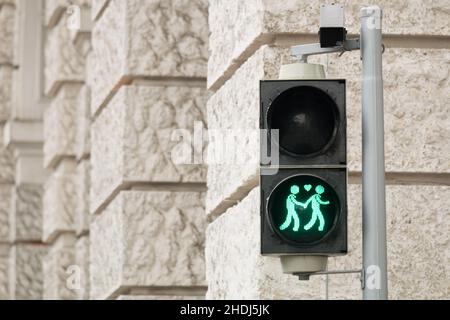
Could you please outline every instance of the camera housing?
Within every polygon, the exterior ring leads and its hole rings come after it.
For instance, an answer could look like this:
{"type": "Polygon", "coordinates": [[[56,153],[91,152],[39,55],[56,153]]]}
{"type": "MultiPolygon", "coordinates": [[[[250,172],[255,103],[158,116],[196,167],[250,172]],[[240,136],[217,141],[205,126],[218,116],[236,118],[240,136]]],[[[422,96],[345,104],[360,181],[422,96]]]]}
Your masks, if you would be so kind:
{"type": "Polygon", "coordinates": [[[320,28],[319,32],[320,44],[322,48],[334,47],[338,46],[342,46],[346,38],[347,31],[344,26],[344,7],[339,4],[322,4],[320,10],[320,28]]]}

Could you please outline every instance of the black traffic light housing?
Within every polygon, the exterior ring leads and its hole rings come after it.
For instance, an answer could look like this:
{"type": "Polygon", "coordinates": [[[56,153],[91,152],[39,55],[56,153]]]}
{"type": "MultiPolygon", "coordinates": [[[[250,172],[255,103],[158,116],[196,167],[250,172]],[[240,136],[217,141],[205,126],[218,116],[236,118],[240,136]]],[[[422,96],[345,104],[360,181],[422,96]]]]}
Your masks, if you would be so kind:
{"type": "Polygon", "coordinates": [[[261,107],[260,118],[261,138],[261,159],[265,158],[264,152],[275,153],[270,149],[273,130],[278,130],[279,141],[275,146],[279,151],[279,158],[277,163],[261,163],[261,254],[266,255],[326,255],[330,256],[346,254],[347,250],[347,206],[346,191],[347,187],[346,150],[346,113],[345,80],[273,80],[261,81],[260,88],[261,107]]]}
{"type": "MultiPolygon", "coordinates": [[[[270,80],[261,82],[260,92],[261,96],[260,129],[267,129],[267,140],[261,138],[261,144],[271,140],[271,129],[280,129],[279,165],[283,166],[314,165],[346,165],[346,113],[345,80],[270,80]],[[298,101],[307,102],[306,111],[313,112],[314,119],[309,123],[305,123],[303,131],[314,130],[308,138],[299,139],[299,135],[295,135],[295,121],[307,121],[297,114],[295,108],[299,105],[298,101]],[[315,128],[311,128],[314,123],[322,127],[326,132],[315,128]],[[279,126],[293,124],[292,128],[283,129],[279,126]],[[285,139],[286,143],[283,147],[283,130],[286,134],[285,139]]],[[[263,144],[261,150],[265,150],[263,144]]]]}
{"type": "MultiPolygon", "coordinates": [[[[261,210],[262,214],[261,219],[261,236],[262,254],[276,256],[294,254],[326,255],[331,256],[347,254],[347,216],[346,185],[347,173],[345,168],[337,169],[333,170],[321,168],[309,169],[301,168],[303,169],[280,169],[278,174],[274,175],[261,175],[261,210]],[[303,243],[298,243],[287,238],[276,229],[280,224],[274,225],[269,212],[269,199],[276,187],[291,177],[299,177],[303,179],[304,175],[316,177],[326,182],[334,189],[339,200],[337,206],[340,213],[333,219],[331,229],[324,236],[317,240],[312,239],[303,243]]],[[[307,221],[311,218],[308,216],[307,221]]],[[[303,217],[300,217],[301,222],[303,217]]]]}

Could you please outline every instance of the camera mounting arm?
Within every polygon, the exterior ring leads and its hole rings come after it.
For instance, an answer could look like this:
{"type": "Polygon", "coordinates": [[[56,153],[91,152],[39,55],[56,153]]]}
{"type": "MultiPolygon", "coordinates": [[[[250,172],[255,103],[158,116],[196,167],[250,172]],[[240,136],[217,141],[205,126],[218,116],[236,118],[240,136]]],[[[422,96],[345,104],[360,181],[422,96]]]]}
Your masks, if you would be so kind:
{"type": "Polygon", "coordinates": [[[330,53],[339,52],[343,53],[347,51],[360,50],[360,39],[358,38],[356,39],[351,39],[345,40],[341,46],[332,47],[328,47],[322,48],[320,43],[316,43],[299,45],[291,47],[291,56],[292,56],[299,60],[299,62],[307,63],[308,56],[313,55],[330,53]]]}

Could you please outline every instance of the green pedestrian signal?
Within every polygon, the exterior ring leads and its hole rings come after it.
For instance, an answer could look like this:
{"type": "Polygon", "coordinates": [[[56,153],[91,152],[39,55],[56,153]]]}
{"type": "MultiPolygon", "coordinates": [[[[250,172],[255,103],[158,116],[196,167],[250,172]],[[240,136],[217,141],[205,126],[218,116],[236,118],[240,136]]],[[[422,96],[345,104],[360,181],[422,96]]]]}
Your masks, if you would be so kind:
{"type": "MultiPolygon", "coordinates": [[[[318,218],[320,222],[319,228],[319,232],[324,230],[325,221],[322,213],[320,209],[320,205],[328,205],[330,201],[322,201],[320,195],[324,193],[324,187],[320,185],[316,187],[316,193],[308,199],[306,203],[303,203],[296,201],[296,196],[299,192],[299,187],[294,184],[291,188],[291,193],[288,197],[286,203],[286,207],[288,215],[284,223],[279,229],[283,231],[291,224],[291,220],[294,219],[294,231],[299,231],[299,225],[300,225],[298,216],[295,210],[295,205],[302,206],[305,210],[311,202],[312,204],[312,216],[310,222],[303,228],[306,230],[310,230],[315,223],[318,218]]],[[[311,189],[311,185],[305,185],[304,187],[307,192],[311,189]]]]}
{"type": "Polygon", "coordinates": [[[296,211],[295,206],[305,206],[305,204],[297,201],[296,196],[299,192],[299,187],[295,185],[294,184],[291,188],[291,193],[287,198],[286,202],[286,206],[287,216],[285,221],[281,227],[280,228],[282,231],[286,229],[291,225],[291,221],[294,220],[294,226],[293,230],[298,233],[300,225],[300,221],[296,211]]]}
{"type": "Polygon", "coordinates": [[[309,198],[305,205],[305,208],[307,208],[309,203],[311,203],[312,207],[312,217],[310,221],[304,228],[306,230],[310,230],[314,225],[317,220],[318,219],[320,223],[318,229],[321,233],[324,229],[325,222],[324,217],[320,209],[320,205],[328,205],[331,203],[328,201],[323,201],[321,200],[321,196],[324,192],[324,187],[320,185],[315,188],[316,194],[315,194],[309,198]]]}
{"type": "Polygon", "coordinates": [[[308,175],[299,175],[289,178],[281,182],[273,191],[269,197],[268,206],[269,221],[271,221],[272,228],[278,233],[280,237],[288,241],[298,244],[309,244],[320,240],[326,236],[334,226],[339,214],[339,199],[334,189],[326,182],[314,176],[308,175]]]}

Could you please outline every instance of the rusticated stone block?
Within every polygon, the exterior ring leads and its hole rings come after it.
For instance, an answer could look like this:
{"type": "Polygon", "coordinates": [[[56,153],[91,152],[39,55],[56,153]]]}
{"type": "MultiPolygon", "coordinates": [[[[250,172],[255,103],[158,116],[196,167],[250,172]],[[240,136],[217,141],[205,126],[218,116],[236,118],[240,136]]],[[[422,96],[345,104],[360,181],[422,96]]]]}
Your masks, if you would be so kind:
{"type": "Polygon", "coordinates": [[[9,235],[11,226],[10,225],[10,214],[12,210],[12,206],[13,186],[11,185],[4,185],[0,184],[0,242],[9,242],[9,235]]]}
{"type": "Polygon", "coordinates": [[[206,201],[206,212],[210,213],[219,209],[223,202],[241,200],[248,190],[239,190],[245,185],[256,185],[258,180],[259,158],[259,80],[266,79],[278,79],[278,72],[281,62],[288,52],[286,49],[280,49],[264,46],[253,55],[216,94],[209,99],[207,105],[208,127],[213,134],[217,130],[223,139],[233,138],[232,141],[215,141],[210,133],[210,142],[208,148],[208,170],[207,174],[208,190],[206,201]]]}
{"type": "MultiPolygon", "coordinates": [[[[387,49],[384,55],[385,107],[385,130],[386,170],[394,172],[450,172],[450,145],[446,137],[450,136],[450,119],[446,102],[450,99],[448,70],[440,67],[443,61],[449,61],[450,50],[414,49],[387,49]],[[434,92],[428,95],[422,92],[434,92]]],[[[259,79],[277,79],[279,63],[275,57],[285,56],[285,49],[278,49],[264,46],[245,62],[236,72],[207,102],[209,130],[226,129],[259,128],[259,79]]],[[[237,202],[248,189],[257,182],[259,154],[258,134],[253,140],[239,133],[240,142],[234,144],[227,154],[230,158],[244,159],[244,165],[222,165],[210,164],[208,168],[208,192],[206,202],[207,212],[223,212],[221,206],[229,202],[237,202]]],[[[345,61],[330,54],[328,69],[328,78],[347,78],[348,163],[350,171],[361,171],[361,89],[360,80],[361,74],[359,53],[347,53],[345,61]]],[[[213,141],[209,145],[209,153],[213,154],[224,146],[213,141]]],[[[312,58],[311,62],[326,62],[326,58],[312,58]]]]}
{"type": "MultiPolygon", "coordinates": [[[[91,38],[92,23],[91,18],[90,8],[82,8],[80,13],[81,19],[79,28],[75,29],[71,32],[71,39],[77,50],[79,52],[87,59],[87,57],[91,51],[92,47],[91,38]]],[[[87,66],[86,70],[90,70],[87,66]]],[[[85,64],[87,65],[87,60],[85,64]]]]}
{"type": "Polygon", "coordinates": [[[188,141],[177,141],[176,129],[188,130],[193,135],[195,121],[203,122],[205,105],[205,90],[199,88],[175,87],[127,86],[122,88],[106,108],[95,121],[92,127],[92,151],[91,160],[92,168],[91,213],[96,212],[101,204],[119,187],[127,183],[156,182],[202,182],[206,180],[206,174],[204,166],[191,164],[174,164],[180,162],[178,157],[173,158],[171,154],[176,154],[180,145],[185,145],[188,141]]]}
{"type": "Polygon", "coordinates": [[[92,0],[92,11],[91,9],[92,20],[97,20],[100,16],[103,11],[108,4],[110,0],[92,0]]]}
{"type": "Polygon", "coordinates": [[[45,19],[46,25],[50,28],[55,26],[59,22],[61,18],[64,14],[68,6],[72,5],[85,6],[90,6],[91,0],[45,0],[45,19]]]}
{"type": "Polygon", "coordinates": [[[77,97],[81,87],[79,84],[65,84],[57,94],[44,114],[44,136],[45,140],[44,147],[44,165],[48,168],[57,165],[61,158],[67,156],[75,156],[76,133],[77,129],[76,121],[77,117],[77,97]]]}
{"type": "MultiPolygon", "coordinates": [[[[242,63],[240,56],[246,51],[258,48],[259,45],[271,42],[274,34],[316,34],[319,27],[320,6],[324,1],[314,0],[288,0],[283,2],[271,0],[251,0],[247,1],[233,0],[211,0],[209,4],[210,37],[209,42],[210,55],[208,65],[208,87],[210,87],[234,65],[242,63]]],[[[376,3],[383,8],[383,34],[448,35],[450,30],[448,5],[445,0],[436,1],[432,0],[421,1],[417,0],[412,1],[406,0],[397,1],[381,0],[376,3]]],[[[360,24],[360,8],[368,3],[360,0],[353,0],[345,2],[346,27],[349,33],[359,34],[360,24]]]]}
{"type": "Polygon", "coordinates": [[[60,19],[66,9],[67,4],[65,0],[45,0],[45,24],[50,28],[56,25],[60,19]]]}
{"type": "Polygon", "coordinates": [[[300,282],[293,276],[284,275],[278,258],[264,257],[260,255],[260,191],[258,187],[236,206],[231,208],[208,226],[206,234],[206,276],[208,283],[207,299],[299,299],[325,299],[325,283],[321,277],[311,277],[310,281],[300,282]]]}
{"type": "Polygon", "coordinates": [[[93,54],[94,61],[93,66],[92,108],[91,112],[95,114],[123,78],[138,77],[206,77],[208,23],[207,22],[207,0],[186,1],[182,0],[158,1],[136,0],[111,0],[101,18],[95,25],[92,32],[93,54]]]}
{"type": "Polygon", "coordinates": [[[11,248],[10,261],[10,298],[14,300],[39,300],[43,298],[43,272],[42,261],[47,251],[47,247],[42,245],[22,244],[16,244],[11,248]]]}
{"type": "MultiPolygon", "coordinates": [[[[450,99],[450,80],[448,68],[442,68],[442,63],[450,65],[450,50],[416,49],[396,49],[388,48],[383,56],[384,100],[385,120],[385,139],[386,171],[417,172],[450,172],[450,145],[447,139],[450,135],[450,116],[447,103],[450,99]]],[[[361,64],[359,52],[348,53],[344,61],[336,55],[329,55],[327,72],[328,78],[347,78],[348,158],[349,170],[356,171],[362,171],[361,130],[361,64]]],[[[311,62],[325,62],[325,58],[311,58],[311,62]]]]}
{"type": "Polygon", "coordinates": [[[2,65],[0,68],[0,84],[1,82],[0,91],[0,122],[4,122],[4,121],[8,120],[11,114],[12,98],[12,90],[13,68],[7,65],[2,65]]]}
{"type": "Polygon", "coordinates": [[[43,298],[49,300],[72,300],[76,298],[80,283],[78,274],[79,270],[70,268],[76,267],[75,262],[75,251],[76,237],[72,234],[63,234],[58,237],[49,250],[43,261],[44,281],[44,293],[43,298]]]}
{"type": "Polygon", "coordinates": [[[124,191],[119,194],[100,215],[96,217],[91,226],[91,298],[96,299],[102,299],[110,297],[124,288],[135,287],[181,287],[204,286],[204,231],[206,224],[203,203],[203,193],[193,192],[162,192],[124,191]]]}
{"type": "Polygon", "coordinates": [[[79,269],[80,275],[79,279],[80,287],[77,291],[77,298],[80,300],[88,300],[90,291],[89,280],[90,256],[90,246],[89,235],[81,236],[77,241],[75,249],[75,254],[76,265],[79,269]]]}
{"type": "Polygon", "coordinates": [[[74,45],[70,40],[70,30],[67,26],[65,21],[68,17],[64,17],[62,21],[54,28],[49,30],[47,33],[45,45],[45,68],[44,72],[45,78],[45,91],[47,95],[52,96],[56,94],[63,83],[70,82],[83,82],[85,75],[85,59],[82,53],[77,51],[76,47],[74,45]]]}
{"type": "Polygon", "coordinates": [[[85,77],[85,84],[86,88],[89,92],[89,98],[88,96],[89,102],[88,111],[91,119],[91,112],[92,90],[91,90],[93,83],[93,79],[94,75],[89,70],[93,70],[93,65],[95,62],[93,58],[92,50],[90,50],[86,55],[86,69],[87,71],[85,77]]]}
{"type": "Polygon", "coordinates": [[[450,248],[450,223],[448,217],[450,213],[450,187],[414,186],[396,186],[388,188],[387,198],[388,218],[387,224],[388,228],[387,234],[389,279],[391,283],[389,294],[391,299],[449,299],[449,283],[450,265],[448,264],[450,248]]]}
{"type": "Polygon", "coordinates": [[[63,160],[58,167],[56,171],[52,173],[45,185],[45,190],[43,202],[43,241],[49,243],[53,241],[58,234],[66,232],[74,232],[75,230],[74,220],[76,207],[76,179],[75,175],[76,169],[76,163],[72,160],[63,160]]]}
{"type": "Polygon", "coordinates": [[[14,197],[14,202],[15,210],[11,211],[12,215],[11,219],[12,223],[11,232],[11,241],[40,241],[42,238],[42,210],[43,188],[41,185],[33,185],[21,185],[16,187],[14,197]]]}
{"type": "Polygon", "coordinates": [[[12,184],[14,181],[14,172],[15,172],[13,155],[11,150],[6,148],[3,143],[3,137],[4,125],[0,124],[0,183],[8,184],[12,184]]]}
{"type": "MultiPolygon", "coordinates": [[[[446,299],[448,295],[448,283],[443,279],[448,279],[450,268],[447,262],[450,243],[450,237],[447,231],[450,227],[448,219],[450,196],[450,187],[436,186],[387,186],[387,235],[388,257],[389,299],[446,299]]],[[[349,254],[344,257],[330,258],[329,265],[329,270],[341,270],[360,269],[362,264],[361,203],[361,186],[349,186],[349,254]]],[[[331,299],[361,299],[361,284],[358,275],[330,275],[329,280],[329,293],[331,299]]]]}
{"type": "Polygon", "coordinates": [[[83,86],[79,92],[76,103],[76,126],[75,153],[78,161],[79,160],[90,155],[91,144],[90,141],[90,129],[91,125],[90,106],[90,92],[89,87],[83,86]]]}
{"type": "Polygon", "coordinates": [[[15,6],[16,4],[16,0],[0,0],[0,7],[4,5],[11,5],[15,6]]]}
{"type": "Polygon", "coordinates": [[[15,10],[14,6],[7,4],[9,5],[4,4],[0,6],[0,41],[1,45],[0,48],[0,64],[11,64],[13,61],[13,51],[14,38],[15,14],[15,10]]]}
{"type": "Polygon", "coordinates": [[[90,172],[91,166],[89,160],[82,160],[77,166],[75,178],[76,180],[76,202],[75,223],[75,227],[77,235],[81,235],[89,230],[90,219],[89,210],[89,203],[90,181],[90,172]]]}
{"type": "Polygon", "coordinates": [[[9,254],[10,250],[8,245],[2,244],[0,244],[0,300],[7,300],[10,298],[9,293],[10,295],[9,288],[9,281],[10,277],[9,272],[9,254]]]}

